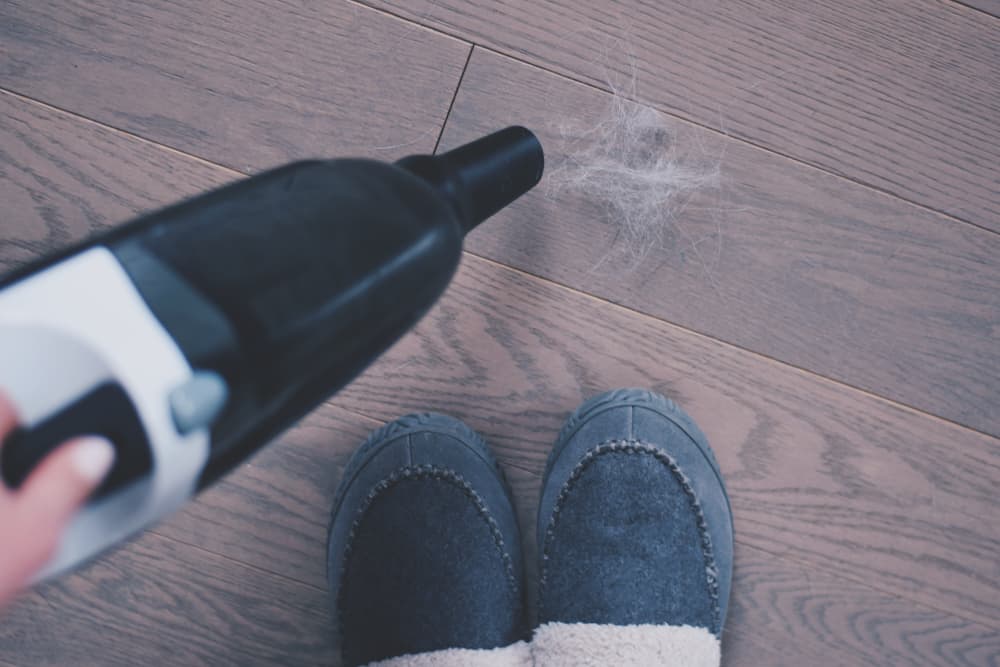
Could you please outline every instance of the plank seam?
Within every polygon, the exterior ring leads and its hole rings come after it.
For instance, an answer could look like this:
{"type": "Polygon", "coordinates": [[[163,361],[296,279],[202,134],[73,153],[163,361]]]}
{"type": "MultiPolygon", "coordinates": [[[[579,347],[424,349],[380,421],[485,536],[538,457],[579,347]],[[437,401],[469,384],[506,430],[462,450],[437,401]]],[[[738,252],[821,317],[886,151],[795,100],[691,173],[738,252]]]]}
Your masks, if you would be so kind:
{"type": "Polygon", "coordinates": [[[433,148],[430,154],[437,154],[438,149],[446,128],[461,88],[462,83],[471,61],[472,56],[476,46],[471,44],[466,59],[459,77],[452,97],[439,131],[433,148]]]}
{"type": "Polygon", "coordinates": [[[949,609],[944,609],[921,600],[916,600],[896,591],[882,588],[869,582],[856,579],[849,575],[805,558],[798,558],[794,556],[789,556],[788,552],[778,553],[770,551],[754,544],[744,543],[738,539],[734,539],[735,543],[746,549],[754,550],[778,560],[798,565],[804,569],[816,571],[823,574],[833,580],[840,580],[849,582],[894,599],[941,613],[952,618],[959,619],[982,628],[992,630],[1000,630],[1000,620],[994,619],[987,621],[982,618],[971,617],[957,611],[949,609]]]}
{"type": "Polygon", "coordinates": [[[155,527],[145,531],[160,539],[167,540],[221,559],[279,579],[289,581],[323,593],[326,589],[313,583],[302,580],[282,573],[276,572],[252,563],[247,562],[220,552],[205,548],[197,544],[160,532],[155,527]]]}

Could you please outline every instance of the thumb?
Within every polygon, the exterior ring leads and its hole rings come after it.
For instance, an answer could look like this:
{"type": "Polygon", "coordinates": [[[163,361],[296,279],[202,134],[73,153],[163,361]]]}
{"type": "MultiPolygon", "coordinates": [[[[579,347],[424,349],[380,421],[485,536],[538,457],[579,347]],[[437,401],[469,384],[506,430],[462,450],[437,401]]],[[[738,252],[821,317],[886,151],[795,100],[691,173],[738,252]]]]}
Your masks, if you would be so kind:
{"type": "Polygon", "coordinates": [[[65,444],[44,460],[32,473],[13,498],[13,522],[20,526],[18,551],[25,560],[25,564],[32,572],[43,565],[54,549],[64,528],[78,508],[99,485],[110,469],[114,460],[114,448],[107,439],[92,436],[73,440],[65,444]]]}

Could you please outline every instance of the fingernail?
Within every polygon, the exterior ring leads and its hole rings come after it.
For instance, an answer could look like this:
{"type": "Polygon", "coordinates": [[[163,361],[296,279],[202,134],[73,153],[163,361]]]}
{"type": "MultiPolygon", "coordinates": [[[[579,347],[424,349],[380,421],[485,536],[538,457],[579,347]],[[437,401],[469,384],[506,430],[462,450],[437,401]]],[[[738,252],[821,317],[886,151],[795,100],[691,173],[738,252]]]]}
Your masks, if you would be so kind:
{"type": "Polygon", "coordinates": [[[113,446],[107,439],[100,437],[88,437],[75,445],[72,455],[72,462],[76,471],[81,477],[90,482],[96,483],[104,477],[112,466],[115,452],[113,446]]]}

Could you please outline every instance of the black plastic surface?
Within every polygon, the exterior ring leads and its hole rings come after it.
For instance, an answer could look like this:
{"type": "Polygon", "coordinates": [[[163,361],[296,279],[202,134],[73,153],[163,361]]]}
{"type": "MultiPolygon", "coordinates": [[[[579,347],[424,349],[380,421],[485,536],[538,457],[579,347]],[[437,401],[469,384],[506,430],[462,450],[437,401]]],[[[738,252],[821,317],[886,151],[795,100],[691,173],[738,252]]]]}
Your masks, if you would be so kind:
{"type": "Polygon", "coordinates": [[[241,181],[122,225],[103,236],[19,270],[2,281],[0,288],[89,246],[104,245],[115,254],[155,316],[180,347],[191,367],[220,373],[231,392],[226,408],[213,425],[210,458],[198,484],[203,488],[346,384],[417,322],[445,289],[459,262],[464,233],[538,183],[544,159],[536,138],[524,128],[509,128],[440,156],[411,157],[393,165],[366,160],[301,161],[241,181]]]}
{"type": "Polygon", "coordinates": [[[450,204],[421,179],[398,167],[360,159],[297,163],[252,178],[133,222],[133,233],[110,245],[156,316],[179,344],[193,367],[221,373],[231,390],[230,402],[213,429],[211,457],[201,483],[206,484],[344,385],[405,332],[443,291],[457,266],[463,233],[450,204]],[[219,317],[192,317],[182,304],[189,300],[188,288],[197,292],[198,310],[213,308],[219,317]],[[222,348],[199,341],[231,341],[222,348]],[[165,272],[177,280],[164,280],[165,272]]]}
{"type": "Polygon", "coordinates": [[[0,471],[6,486],[17,489],[45,457],[70,439],[85,435],[100,435],[111,441],[116,449],[116,460],[111,472],[91,498],[98,498],[146,475],[151,471],[152,463],[148,440],[136,410],[123,388],[118,383],[104,383],[31,429],[18,429],[7,438],[0,450],[0,471]]]}
{"type": "Polygon", "coordinates": [[[436,156],[412,156],[401,160],[399,164],[428,181],[455,207],[461,226],[468,232],[527,192],[540,181],[544,167],[544,156],[540,143],[533,133],[522,127],[514,125],[436,156]]]}

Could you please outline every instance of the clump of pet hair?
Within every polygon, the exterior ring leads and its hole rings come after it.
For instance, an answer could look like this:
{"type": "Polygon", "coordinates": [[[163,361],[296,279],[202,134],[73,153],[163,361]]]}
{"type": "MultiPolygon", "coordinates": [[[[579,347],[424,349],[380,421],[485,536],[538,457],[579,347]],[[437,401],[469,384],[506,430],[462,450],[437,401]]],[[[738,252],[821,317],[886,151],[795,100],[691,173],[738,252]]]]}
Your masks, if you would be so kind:
{"type": "Polygon", "coordinates": [[[719,158],[709,159],[695,133],[681,141],[679,135],[680,122],[671,119],[655,109],[635,101],[636,93],[635,70],[625,90],[613,86],[607,110],[593,126],[584,126],[564,124],[556,128],[562,139],[566,157],[559,160],[546,178],[551,194],[568,191],[580,194],[602,207],[608,222],[616,226],[616,241],[629,261],[637,265],[650,251],[662,247],[667,232],[694,193],[703,188],[718,186],[719,177],[719,158]]]}

